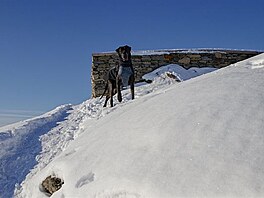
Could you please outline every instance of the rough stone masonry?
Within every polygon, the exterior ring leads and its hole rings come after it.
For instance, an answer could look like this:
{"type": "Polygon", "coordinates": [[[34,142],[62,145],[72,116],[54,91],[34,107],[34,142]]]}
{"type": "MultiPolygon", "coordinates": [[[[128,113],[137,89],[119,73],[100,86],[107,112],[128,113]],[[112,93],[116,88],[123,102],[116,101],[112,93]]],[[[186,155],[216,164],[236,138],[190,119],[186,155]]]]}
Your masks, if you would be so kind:
{"type": "MultiPolygon", "coordinates": [[[[135,70],[135,81],[138,82],[142,80],[142,76],[147,73],[151,72],[156,69],[162,66],[170,64],[177,64],[187,69],[194,67],[207,67],[222,68],[234,63],[241,61],[262,53],[261,51],[241,50],[214,49],[181,49],[179,50],[162,50],[142,51],[138,51],[132,52],[132,63],[135,70]]],[[[91,71],[92,91],[92,96],[96,97],[100,96],[103,92],[105,86],[103,78],[105,74],[111,67],[115,67],[118,63],[118,55],[114,52],[110,52],[106,53],[94,53],[92,56],[92,67],[91,71]]]]}

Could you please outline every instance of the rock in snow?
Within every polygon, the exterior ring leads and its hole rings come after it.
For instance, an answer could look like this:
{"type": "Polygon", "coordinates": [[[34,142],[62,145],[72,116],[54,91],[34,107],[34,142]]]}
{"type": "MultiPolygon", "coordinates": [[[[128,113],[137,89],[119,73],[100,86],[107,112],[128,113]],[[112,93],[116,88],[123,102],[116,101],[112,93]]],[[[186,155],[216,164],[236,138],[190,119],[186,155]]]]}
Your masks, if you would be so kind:
{"type": "Polygon", "coordinates": [[[41,185],[43,192],[47,194],[49,196],[50,196],[60,189],[64,183],[64,181],[59,178],[55,177],[50,175],[51,176],[49,176],[43,181],[41,185]]]}
{"type": "Polygon", "coordinates": [[[136,87],[136,99],[131,101],[129,90],[123,90],[124,101],[112,108],[102,108],[102,102],[98,98],[89,100],[68,110],[68,116],[57,126],[41,137],[43,148],[38,158],[38,163],[28,175],[22,184],[16,188],[15,197],[31,198],[47,196],[40,191],[39,184],[51,174],[63,179],[64,183],[61,189],[53,194],[53,198],[95,197],[100,198],[163,198],[186,197],[264,197],[264,191],[264,112],[264,94],[263,89],[264,77],[264,53],[257,56],[222,69],[179,83],[174,83],[172,79],[168,79],[156,77],[152,84],[141,84],[136,87]]]}

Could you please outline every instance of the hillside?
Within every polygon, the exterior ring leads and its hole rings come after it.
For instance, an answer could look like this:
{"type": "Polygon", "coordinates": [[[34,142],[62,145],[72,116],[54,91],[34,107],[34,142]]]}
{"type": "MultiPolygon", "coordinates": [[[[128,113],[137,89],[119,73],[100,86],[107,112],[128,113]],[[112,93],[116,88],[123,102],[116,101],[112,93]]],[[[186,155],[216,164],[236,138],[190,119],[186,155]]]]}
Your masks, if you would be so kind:
{"type": "Polygon", "coordinates": [[[113,108],[102,109],[102,102],[98,98],[89,100],[77,106],[68,106],[67,112],[69,115],[56,127],[41,137],[43,148],[38,158],[38,163],[23,182],[21,187],[16,189],[16,197],[46,197],[39,189],[40,183],[48,176],[53,174],[62,178],[65,183],[62,188],[52,196],[53,198],[94,197],[126,197],[165,198],[182,197],[210,197],[215,196],[242,197],[260,197],[264,195],[264,158],[263,154],[264,146],[264,94],[262,90],[264,69],[264,54],[255,57],[220,70],[179,83],[175,83],[170,79],[165,78],[162,74],[151,85],[137,85],[136,90],[136,99],[131,102],[128,90],[124,90],[125,100],[113,108]]]}

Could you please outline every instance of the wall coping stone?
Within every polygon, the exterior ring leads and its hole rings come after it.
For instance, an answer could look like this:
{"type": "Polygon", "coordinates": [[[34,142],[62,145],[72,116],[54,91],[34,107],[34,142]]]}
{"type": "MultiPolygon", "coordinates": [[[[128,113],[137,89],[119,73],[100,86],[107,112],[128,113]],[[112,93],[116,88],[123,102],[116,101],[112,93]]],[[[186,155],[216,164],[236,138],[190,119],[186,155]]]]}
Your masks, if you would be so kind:
{"type": "MultiPolygon", "coordinates": [[[[168,49],[150,50],[139,50],[133,51],[131,52],[132,56],[136,56],[155,55],[159,55],[175,53],[192,53],[196,54],[201,53],[214,53],[218,52],[223,53],[240,53],[244,54],[245,53],[249,54],[260,53],[264,53],[264,51],[262,50],[241,49],[235,49],[217,48],[195,48],[191,49],[168,49]]],[[[116,55],[116,52],[114,51],[111,51],[107,52],[98,52],[92,53],[92,56],[103,56],[116,55]]]]}

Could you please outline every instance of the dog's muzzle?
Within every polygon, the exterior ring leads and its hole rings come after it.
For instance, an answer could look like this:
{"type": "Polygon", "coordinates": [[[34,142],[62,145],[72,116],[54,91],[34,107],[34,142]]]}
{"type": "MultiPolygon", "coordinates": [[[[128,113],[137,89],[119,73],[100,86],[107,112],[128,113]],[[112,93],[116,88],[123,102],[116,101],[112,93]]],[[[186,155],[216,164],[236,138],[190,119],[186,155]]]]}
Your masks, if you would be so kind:
{"type": "Polygon", "coordinates": [[[129,56],[128,55],[127,53],[123,53],[122,52],[121,57],[123,61],[128,61],[129,56]]]}

